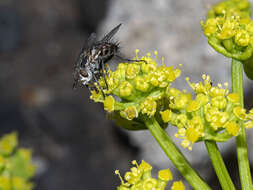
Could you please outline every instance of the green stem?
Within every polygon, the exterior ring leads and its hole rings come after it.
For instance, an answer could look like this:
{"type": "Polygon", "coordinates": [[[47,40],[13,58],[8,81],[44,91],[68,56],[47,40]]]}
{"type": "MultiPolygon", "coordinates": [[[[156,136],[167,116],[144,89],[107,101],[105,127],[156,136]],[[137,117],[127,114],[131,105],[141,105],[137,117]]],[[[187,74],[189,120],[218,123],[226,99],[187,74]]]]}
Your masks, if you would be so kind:
{"type": "Polygon", "coordinates": [[[153,117],[151,118],[145,118],[144,120],[145,124],[153,136],[159,144],[160,146],[175,166],[189,183],[195,190],[209,190],[211,189],[200,177],[197,172],[193,169],[189,163],[176,146],[166,132],[162,129],[157,121],[153,117]]]}
{"type": "MultiPolygon", "coordinates": [[[[240,178],[242,189],[243,190],[251,190],[253,189],[249,164],[246,139],[246,134],[244,126],[243,126],[241,122],[241,130],[239,134],[236,138],[236,145],[238,162],[240,178]]],[[[239,60],[232,59],[232,66],[231,70],[232,82],[232,91],[239,94],[240,96],[240,103],[243,108],[243,66],[242,62],[238,61],[239,60]]]]}
{"type": "Polygon", "coordinates": [[[221,185],[223,190],[235,190],[234,184],[233,183],[228,172],[226,167],[224,163],[221,155],[218,149],[217,144],[213,141],[205,141],[206,147],[207,149],[211,160],[217,176],[221,185]]]}

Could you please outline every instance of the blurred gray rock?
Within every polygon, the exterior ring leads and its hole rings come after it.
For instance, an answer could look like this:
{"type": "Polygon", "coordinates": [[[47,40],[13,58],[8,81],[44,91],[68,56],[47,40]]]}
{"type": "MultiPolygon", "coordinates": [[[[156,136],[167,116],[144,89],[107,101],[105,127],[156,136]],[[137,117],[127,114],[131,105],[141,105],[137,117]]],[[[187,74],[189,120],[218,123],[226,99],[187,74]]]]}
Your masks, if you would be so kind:
{"type": "MultiPolygon", "coordinates": [[[[180,89],[189,89],[184,79],[188,75],[191,81],[195,82],[200,81],[203,73],[210,75],[214,84],[228,82],[230,82],[230,64],[231,60],[215,52],[207,43],[207,39],[202,32],[200,21],[205,19],[207,7],[218,1],[205,1],[201,0],[189,1],[183,0],[179,1],[169,0],[143,0],[139,1],[131,0],[126,1],[122,0],[111,0],[109,12],[100,29],[100,34],[105,33],[111,28],[119,23],[123,23],[123,25],[118,33],[116,38],[120,40],[123,52],[130,58],[135,56],[135,48],[140,49],[140,56],[149,52],[153,52],[158,49],[159,56],[165,56],[165,64],[177,66],[182,63],[182,77],[176,80],[174,86],[180,89]]],[[[129,132],[131,139],[142,149],[138,159],[144,159],[159,168],[173,167],[168,159],[159,147],[151,135],[147,132],[129,132]]],[[[201,173],[207,179],[211,179],[210,172],[212,169],[208,156],[203,143],[198,143],[193,146],[193,151],[184,150],[181,148],[183,152],[189,160],[201,173]]],[[[225,158],[233,152],[233,157],[236,158],[236,156],[233,139],[227,143],[219,144],[221,151],[225,158]]],[[[245,93],[250,92],[253,86],[253,82],[249,81],[245,75],[245,93]]],[[[167,130],[171,137],[177,132],[170,126],[167,130]]],[[[248,129],[248,135],[252,137],[253,131],[248,129]]],[[[180,140],[173,137],[174,141],[180,145],[180,140]]],[[[253,143],[253,138],[248,138],[249,145],[253,143]]],[[[251,162],[253,158],[252,151],[249,151],[250,155],[251,162]]]]}

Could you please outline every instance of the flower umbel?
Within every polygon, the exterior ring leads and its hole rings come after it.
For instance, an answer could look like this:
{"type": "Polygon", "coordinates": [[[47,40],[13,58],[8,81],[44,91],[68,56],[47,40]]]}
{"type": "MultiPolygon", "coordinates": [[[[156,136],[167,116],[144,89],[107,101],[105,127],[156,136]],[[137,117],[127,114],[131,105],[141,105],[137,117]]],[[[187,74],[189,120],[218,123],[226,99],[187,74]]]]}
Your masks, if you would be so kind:
{"type": "MultiPolygon", "coordinates": [[[[140,165],[139,166],[135,160],[131,162],[136,167],[132,167],[129,172],[125,172],[125,178],[124,176],[125,182],[117,169],[115,172],[119,177],[121,181],[121,185],[116,188],[119,190],[137,189],[142,190],[164,190],[166,187],[168,183],[169,180],[170,182],[173,178],[173,176],[170,170],[171,169],[166,169],[158,171],[158,179],[153,178],[151,174],[152,167],[148,163],[143,160],[142,161],[140,165]]],[[[184,186],[182,182],[178,181],[173,183],[171,190],[184,190],[184,186]]]]}
{"type": "MultiPolygon", "coordinates": [[[[159,111],[162,111],[162,105],[167,97],[166,93],[170,89],[170,85],[176,78],[180,76],[181,71],[177,68],[173,69],[172,66],[159,65],[157,61],[157,51],[155,51],[155,58],[151,57],[150,52],[145,56],[138,58],[137,54],[135,58],[136,62],[128,63],[120,63],[115,71],[109,71],[109,75],[106,79],[108,83],[109,88],[107,90],[103,77],[100,78],[99,82],[103,89],[105,95],[108,95],[104,99],[100,91],[92,91],[92,95],[91,98],[96,102],[100,102],[104,103],[104,109],[110,114],[112,118],[119,118],[131,121],[131,120],[138,121],[139,118],[146,117],[151,117],[158,115],[157,117],[160,117],[159,111]]],[[[132,130],[137,130],[139,126],[135,126],[132,130]]],[[[123,124],[121,126],[126,128],[123,124]]]]}
{"type": "MultiPolygon", "coordinates": [[[[192,83],[186,78],[188,84],[194,92],[194,94],[171,87],[171,83],[179,76],[181,71],[165,65],[159,66],[156,61],[157,57],[153,59],[148,54],[140,59],[136,55],[137,62],[131,63],[120,63],[114,72],[109,71],[108,81],[109,89],[105,89],[104,92],[107,96],[104,98],[100,92],[93,91],[91,97],[94,101],[104,103],[104,109],[108,112],[110,117],[114,119],[118,125],[129,130],[141,130],[146,128],[143,122],[146,118],[150,118],[154,117],[164,129],[169,124],[178,128],[176,137],[182,139],[182,146],[191,150],[194,143],[205,140],[213,140],[217,142],[224,142],[228,140],[233,136],[237,136],[243,124],[247,129],[253,126],[252,117],[252,113],[247,114],[245,109],[239,105],[240,99],[238,94],[229,92],[227,83],[219,84],[216,86],[212,85],[210,76],[206,75],[202,76],[203,81],[198,83],[192,83]]],[[[100,85],[105,88],[104,78],[100,78],[100,85]]],[[[157,52],[154,53],[157,56],[157,52]]]]}
{"type": "Polygon", "coordinates": [[[30,182],[31,177],[34,175],[35,168],[31,163],[31,153],[29,150],[20,148],[21,149],[17,149],[18,142],[17,139],[17,135],[16,133],[12,133],[4,136],[0,139],[0,189],[3,190],[31,190],[33,187],[33,183],[30,182]]]}
{"type": "Polygon", "coordinates": [[[251,123],[250,111],[248,115],[245,109],[240,106],[238,93],[229,93],[226,82],[224,85],[224,89],[220,83],[217,86],[211,85],[211,78],[207,75],[202,75],[203,82],[195,83],[190,83],[188,78],[185,79],[194,92],[195,96],[194,100],[190,95],[187,102],[184,97],[189,93],[179,91],[176,93],[170,93],[170,102],[181,101],[185,102],[182,106],[175,106],[175,103],[169,105],[170,109],[160,113],[163,121],[178,127],[178,131],[175,136],[183,140],[181,144],[183,147],[187,147],[191,151],[193,143],[204,140],[213,140],[217,142],[222,142],[226,141],[232,137],[237,136],[241,128],[241,121],[245,127],[249,126],[251,123]]]}
{"type": "Polygon", "coordinates": [[[253,79],[253,22],[250,17],[250,5],[248,0],[240,0],[242,1],[234,0],[225,0],[213,6],[209,11],[207,15],[207,20],[201,22],[204,34],[208,37],[208,43],[218,52],[222,54],[227,57],[233,58],[239,60],[243,62],[245,72],[250,79],[253,79]]]}

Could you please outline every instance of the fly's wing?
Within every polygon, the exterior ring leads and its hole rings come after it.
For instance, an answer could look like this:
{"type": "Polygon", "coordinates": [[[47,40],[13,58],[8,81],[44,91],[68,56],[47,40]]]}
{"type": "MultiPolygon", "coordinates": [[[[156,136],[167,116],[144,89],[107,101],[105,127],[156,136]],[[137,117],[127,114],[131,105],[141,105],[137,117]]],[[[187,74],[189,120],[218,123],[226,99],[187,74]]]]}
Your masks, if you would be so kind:
{"type": "Polygon", "coordinates": [[[96,39],[96,33],[91,33],[91,34],[85,42],[81,50],[81,53],[79,54],[81,54],[87,49],[91,48],[94,43],[95,45],[96,39]]]}
{"type": "Polygon", "coordinates": [[[101,41],[102,42],[106,42],[110,41],[112,37],[116,34],[122,24],[117,25],[115,28],[114,28],[106,35],[105,36],[101,41]]]}
{"type": "Polygon", "coordinates": [[[96,41],[96,33],[92,33],[87,40],[87,48],[91,47],[96,41]]]}
{"type": "Polygon", "coordinates": [[[73,75],[74,79],[74,82],[72,88],[75,89],[76,89],[77,85],[78,85],[79,77],[80,69],[83,57],[83,54],[80,54],[75,63],[73,75]]]}

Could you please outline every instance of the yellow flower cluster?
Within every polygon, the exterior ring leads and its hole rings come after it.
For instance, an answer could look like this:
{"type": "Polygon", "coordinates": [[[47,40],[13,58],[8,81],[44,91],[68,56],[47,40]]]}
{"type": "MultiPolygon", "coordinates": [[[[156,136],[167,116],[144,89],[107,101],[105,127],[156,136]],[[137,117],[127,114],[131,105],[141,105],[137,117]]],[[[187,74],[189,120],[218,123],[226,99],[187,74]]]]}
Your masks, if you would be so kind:
{"type": "Polygon", "coordinates": [[[250,18],[250,5],[248,0],[227,0],[219,3],[211,8],[208,13],[206,21],[201,22],[204,34],[208,37],[208,41],[211,46],[217,51],[225,56],[241,60],[245,60],[249,59],[252,55],[253,51],[252,44],[253,46],[253,22],[250,18]]]}
{"type": "MultiPolygon", "coordinates": [[[[173,175],[169,169],[161,170],[158,173],[158,179],[153,178],[151,174],[152,166],[151,166],[146,162],[142,160],[141,164],[139,166],[135,160],[131,162],[136,167],[132,167],[129,171],[125,173],[124,178],[126,182],[125,183],[123,179],[120,175],[119,171],[117,169],[115,172],[119,177],[121,181],[121,185],[117,187],[117,190],[137,190],[135,189],[142,190],[163,190],[167,187],[168,181],[170,181],[173,179],[173,175]]],[[[185,189],[184,184],[180,181],[174,181],[171,190],[183,190],[185,189]]]]}
{"type": "Polygon", "coordinates": [[[104,92],[107,96],[104,98],[101,92],[92,91],[92,99],[97,102],[102,102],[104,105],[104,109],[108,112],[110,117],[115,120],[119,126],[129,130],[141,130],[146,129],[144,124],[145,118],[149,118],[154,117],[164,129],[170,124],[177,127],[179,131],[174,135],[182,140],[182,146],[191,150],[194,143],[203,140],[213,140],[219,142],[224,142],[228,140],[233,136],[237,136],[242,126],[250,129],[253,125],[253,109],[246,114],[246,110],[240,106],[239,99],[239,95],[234,93],[229,93],[228,84],[224,83],[224,88],[220,83],[216,86],[212,85],[210,77],[205,75],[202,76],[204,82],[194,83],[190,83],[189,78],[185,79],[194,92],[194,96],[190,93],[186,91],[181,91],[175,88],[171,87],[171,83],[180,75],[180,70],[167,67],[163,64],[159,66],[156,61],[157,57],[157,52],[155,52],[155,59],[152,59],[150,55],[144,56],[140,59],[136,56],[137,61],[133,63],[120,63],[114,72],[110,71],[108,80],[109,90],[105,88],[105,83],[103,78],[100,79],[100,83],[104,88],[104,92]]]}
{"type": "Polygon", "coordinates": [[[183,139],[181,145],[191,150],[193,143],[202,140],[214,140],[218,142],[222,142],[226,141],[233,136],[237,136],[243,124],[247,128],[253,127],[252,116],[253,109],[247,115],[245,109],[240,106],[239,99],[239,95],[234,93],[230,93],[227,88],[228,84],[224,84],[225,88],[224,89],[220,83],[216,86],[212,86],[210,78],[208,75],[202,75],[203,82],[195,83],[190,83],[188,77],[186,80],[195,93],[195,99],[192,98],[191,94],[184,91],[182,92],[176,89],[172,88],[166,93],[169,98],[169,108],[160,112],[163,121],[178,127],[178,131],[176,137],[183,139]]]}
{"type": "Polygon", "coordinates": [[[18,142],[16,133],[12,133],[2,137],[0,140],[0,190],[30,190],[33,188],[33,184],[29,181],[32,176],[33,176],[35,171],[35,167],[30,163],[31,161],[31,153],[29,150],[25,149],[17,149],[18,142]]]}
{"type": "Polygon", "coordinates": [[[109,112],[118,111],[120,112],[120,115],[126,119],[131,120],[138,117],[140,113],[149,117],[155,116],[158,107],[161,103],[165,96],[166,90],[170,88],[170,84],[178,77],[180,76],[181,71],[178,69],[173,69],[173,67],[168,67],[164,65],[160,66],[156,60],[157,58],[157,51],[155,51],[156,58],[152,60],[150,53],[140,59],[136,56],[136,62],[126,63],[120,63],[115,71],[113,72],[109,70],[109,75],[106,79],[109,87],[108,89],[104,88],[106,87],[104,79],[100,78],[99,82],[104,90],[104,94],[109,95],[104,98],[101,92],[93,91],[91,98],[96,102],[103,102],[105,110],[109,112]],[[120,99],[120,101],[116,101],[115,97],[119,97],[116,99],[120,99]]]}

